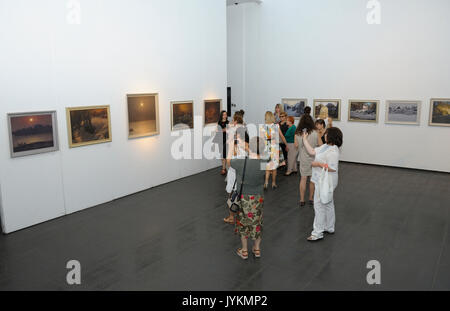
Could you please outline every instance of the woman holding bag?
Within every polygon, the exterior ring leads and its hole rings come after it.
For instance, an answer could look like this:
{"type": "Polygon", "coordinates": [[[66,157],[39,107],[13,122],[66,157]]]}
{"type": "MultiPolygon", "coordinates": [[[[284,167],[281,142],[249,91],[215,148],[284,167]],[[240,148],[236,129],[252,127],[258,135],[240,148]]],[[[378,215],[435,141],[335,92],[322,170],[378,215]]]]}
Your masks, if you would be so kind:
{"type": "Polygon", "coordinates": [[[309,154],[315,156],[314,162],[312,162],[312,176],[311,181],[315,183],[316,189],[314,196],[314,205],[315,215],[312,234],[306,239],[309,241],[315,241],[323,239],[324,232],[325,233],[333,234],[335,230],[335,219],[334,198],[331,196],[329,201],[324,199],[326,194],[324,194],[321,200],[320,194],[321,190],[319,183],[323,171],[331,180],[332,191],[337,187],[338,181],[339,147],[341,147],[343,143],[343,135],[340,129],[335,127],[332,127],[327,129],[324,135],[326,144],[316,148],[312,148],[307,139],[308,135],[307,133],[303,135],[303,143],[309,154]]]}
{"type": "Polygon", "coordinates": [[[240,207],[237,215],[236,230],[239,234],[241,239],[242,247],[236,250],[237,255],[243,259],[248,259],[248,239],[254,240],[254,244],[252,251],[253,255],[257,258],[261,257],[261,251],[260,247],[262,230],[263,211],[264,199],[263,179],[265,174],[266,160],[261,159],[261,153],[263,153],[265,146],[262,139],[258,137],[252,137],[246,147],[249,156],[245,159],[237,158],[231,160],[231,166],[236,170],[237,180],[237,188],[241,196],[239,203],[240,207]]]}

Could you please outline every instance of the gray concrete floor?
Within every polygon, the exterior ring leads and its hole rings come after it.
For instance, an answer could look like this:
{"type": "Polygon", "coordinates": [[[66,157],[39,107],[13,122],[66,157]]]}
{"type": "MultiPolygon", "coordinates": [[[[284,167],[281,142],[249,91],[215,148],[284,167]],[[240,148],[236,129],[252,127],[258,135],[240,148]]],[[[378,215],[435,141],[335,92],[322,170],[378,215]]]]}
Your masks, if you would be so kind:
{"type": "Polygon", "coordinates": [[[233,227],[223,223],[222,219],[226,214],[224,203],[224,180],[217,169],[209,171],[8,235],[0,236],[0,290],[335,290],[450,290],[450,174],[345,163],[341,163],[339,184],[335,194],[337,223],[336,234],[316,243],[310,243],[305,240],[311,230],[314,213],[311,207],[298,208],[298,176],[279,176],[279,189],[267,191],[265,205],[265,228],[262,247],[262,258],[244,261],[233,253],[239,245],[239,238],[233,234],[233,227]],[[81,262],[82,285],[70,286],[66,284],[66,263],[73,258],[81,262]],[[366,265],[369,260],[378,260],[381,264],[381,285],[369,286],[366,281],[367,270],[366,265]]]}

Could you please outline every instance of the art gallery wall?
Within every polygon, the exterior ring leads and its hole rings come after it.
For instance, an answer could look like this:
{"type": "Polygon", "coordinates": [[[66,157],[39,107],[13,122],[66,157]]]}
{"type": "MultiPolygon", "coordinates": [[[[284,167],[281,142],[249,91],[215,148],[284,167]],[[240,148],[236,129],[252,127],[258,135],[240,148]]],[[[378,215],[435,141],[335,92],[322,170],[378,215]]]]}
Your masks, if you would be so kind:
{"type": "MultiPolygon", "coordinates": [[[[67,214],[75,212],[215,167],[220,163],[216,160],[173,160],[170,147],[177,137],[171,137],[170,116],[170,101],[194,100],[194,115],[202,116],[204,99],[220,98],[226,101],[226,3],[220,0],[134,0],[128,1],[114,0],[78,1],[81,6],[81,24],[70,24],[72,11],[65,6],[69,1],[47,0],[38,1],[12,0],[0,0],[0,37],[1,47],[0,70],[0,153],[1,215],[4,233],[10,232],[67,214]],[[14,159],[10,158],[6,113],[57,110],[60,151],[14,159]],[[112,126],[112,142],[108,143],[69,149],[68,143],[65,107],[110,105],[112,126]],[[159,92],[160,136],[128,140],[126,94],[159,92]]],[[[149,202],[148,209],[159,208],[156,202],[149,202]]]]}
{"type": "Polygon", "coordinates": [[[341,159],[347,161],[450,172],[450,163],[447,156],[450,152],[450,127],[428,127],[430,98],[450,98],[450,20],[446,17],[450,10],[450,2],[446,0],[409,0],[381,1],[381,25],[368,25],[366,17],[370,11],[366,6],[368,1],[360,0],[337,1],[331,0],[313,1],[303,0],[267,0],[260,4],[244,4],[227,7],[228,25],[242,24],[242,27],[228,27],[229,83],[243,87],[242,93],[234,93],[234,101],[245,103],[246,122],[262,122],[266,110],[273,110],[276,103],[280,103],[282,98],[307,98],[311,107],[314,99],[342,99],[341,121],[333,123],[344,131],[344,138],[341,159]],[[385,124],[385,100],[423,100],[420,126],[392,125],[385,124]],[[381,101],[378,124],[348,122],[348,99],[372,99],[381,101]]]}

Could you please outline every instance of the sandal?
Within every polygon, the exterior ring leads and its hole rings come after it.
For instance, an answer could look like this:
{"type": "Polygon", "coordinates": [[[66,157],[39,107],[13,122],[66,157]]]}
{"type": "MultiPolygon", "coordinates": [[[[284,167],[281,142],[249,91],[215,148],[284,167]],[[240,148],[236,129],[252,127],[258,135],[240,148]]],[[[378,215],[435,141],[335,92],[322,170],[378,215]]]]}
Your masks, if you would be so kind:
{"type": "Polygon", "coordinates": [[[222,175],[226,175],[227,171],[224,169],[222,169],[221,174],[222,175]]]}
{"type": "Polygon", "coordinates": [[[314,201],[313,200],[309,200],[309,204],[312,208],[314,205],[314,201]]]}
{"type": "Polygon", "coordinates": [[[272,184],[272,189],[277,189],[278,187],[276,184],[272,184]]]}
{"type": "Polygon", "coordinates": [[[268,189],[268,185],[266,182],[264,185],[264,190],[267,190],[268,189]]]}
{"type": "Polygon", "coordinates": [[[245,251],[240,248],[238,248],[236,252],[236,254],[240,257],[245,260],[248,259],[248,251],[245,251]]]}
{"type": "Polygon", "coordinates": [[[323,237],[320,237],[320,238],[312,235],[306,239],[311,242],[313,242],[318,241],[323,239],[323,237]]]}
{"type": "Polygon", "coordinates": [[[253,254],[255,258],[260,258],[261,256],[261,251],[259,250],[257,250],[253,248],[252,251],[253,254]]]}
{"type": "Polygon", "coordinates": [[[304,205],[307,203],[300,201],[300,202],[300,207],[306,206],[304,205]]]}
{"type": "Polygon", "coordinates": [[[234,224],[234,216],[233,218],[229,217],[227,218],[225,218],[223,219],[225,223],[230,224],[234,224]]]}

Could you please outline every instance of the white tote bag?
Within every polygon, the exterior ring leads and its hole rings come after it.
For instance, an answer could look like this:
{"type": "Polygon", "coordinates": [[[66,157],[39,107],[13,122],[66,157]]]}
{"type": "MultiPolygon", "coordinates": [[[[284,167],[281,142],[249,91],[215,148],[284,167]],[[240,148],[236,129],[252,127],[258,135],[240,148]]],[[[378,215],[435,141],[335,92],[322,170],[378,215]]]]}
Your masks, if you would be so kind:
{"type": "Polygon", "coordinates": [[[328,169],[323,168],[321,174],[319,181],[318,189],[319,193],[319,197],[322,204],[326,204],[332,201],[333,197],[333,186],[332,179],[329,175],[328,169]]]}
{"type": "Polygon", "coordinates": [[[231,167],[228,169],[227,176],[227,182],[226,191],[227,193],[231,193],[233,190],[236,190],[235,179],[236,181],[236,171],[232,168],[231,167]],[[234,185],[234,189],[233,188],[234,185]]]}

